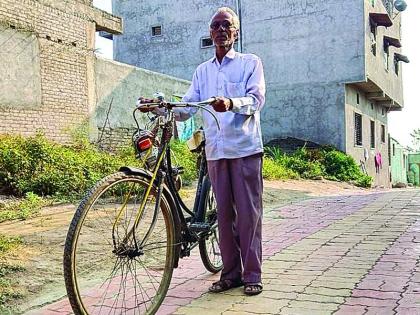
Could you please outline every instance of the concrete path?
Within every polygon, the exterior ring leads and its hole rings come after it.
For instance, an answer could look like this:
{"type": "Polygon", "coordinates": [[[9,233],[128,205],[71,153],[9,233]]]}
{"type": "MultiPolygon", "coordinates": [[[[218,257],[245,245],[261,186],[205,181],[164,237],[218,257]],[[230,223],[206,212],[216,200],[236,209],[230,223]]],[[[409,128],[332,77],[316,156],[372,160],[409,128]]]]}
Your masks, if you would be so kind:
{"type": "MultiPolygon", "coordinates": [[[[248,297],[243,295],[242,287],[220,294],[208,294],[207,287],[219,277],[206,272],[196,252],[194,256],[182,260],[180,268],[175,271],[170,290],[158,314],[196,315],[285,314],[301,315],[332,314],[382,314],[401,314],[420,315],[420,190],[406,190],[363,195],[343,196],[312,199],[265,212],[263,232],[264,236],[263,253],[264,257],[263,272],[264,292],[258,296],[248,297]]],[[[66,299],[26,314],[51,315],[72,314],[66,299]]]]}

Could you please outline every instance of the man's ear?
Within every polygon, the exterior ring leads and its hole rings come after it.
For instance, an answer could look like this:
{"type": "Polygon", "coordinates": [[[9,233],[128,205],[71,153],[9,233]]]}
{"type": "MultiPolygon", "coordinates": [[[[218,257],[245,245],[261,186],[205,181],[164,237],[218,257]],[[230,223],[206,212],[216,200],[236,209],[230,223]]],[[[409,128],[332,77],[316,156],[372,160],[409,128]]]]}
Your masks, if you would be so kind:
{"type": "Polygon", "coordinates": [[[235,38],[236,40],[239,36],[239,31],[237,28],[235,31],[235,38]]]}

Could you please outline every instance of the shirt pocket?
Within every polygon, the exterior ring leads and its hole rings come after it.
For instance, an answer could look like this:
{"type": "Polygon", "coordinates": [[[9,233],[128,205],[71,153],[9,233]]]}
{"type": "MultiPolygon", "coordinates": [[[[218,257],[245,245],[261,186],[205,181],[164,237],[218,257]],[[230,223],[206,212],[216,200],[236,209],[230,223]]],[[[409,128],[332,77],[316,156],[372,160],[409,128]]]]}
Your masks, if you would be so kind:
{"type": "Polygon", "coordinates": [[[226,81],[225,84],[226,97],[244,97],[246,93],[245,84],[245,82],[230,82],[226,81]]]}

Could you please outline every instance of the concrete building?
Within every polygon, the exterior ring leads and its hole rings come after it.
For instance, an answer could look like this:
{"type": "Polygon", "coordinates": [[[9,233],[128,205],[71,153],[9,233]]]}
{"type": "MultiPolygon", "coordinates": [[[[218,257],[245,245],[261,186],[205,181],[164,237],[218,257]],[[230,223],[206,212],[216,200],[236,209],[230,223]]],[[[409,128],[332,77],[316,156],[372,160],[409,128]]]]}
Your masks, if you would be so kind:
{"type": "Polygon", "coordinates": [[[409,151],[404,147],[396,140],[392,138],[389,139],[390,145],[389,155],[390,159],[390,171],[391,185],[395,186],[407,184],[407,177],[409,168],[408,167],[408,161],[409,151]]]}
{"type": "Polygon", "coordinates": [[[308,0],[273,0],[255,1],[247,0],[207,1],[203,0],[191,1],[182,0],[175,2],[167,0],[137,1],[128,0],[113,2],[114,13],[124,18],[124,33],[114,38],[114,58],[119,61],[189,80],[198,64],[210,58],[214,54],[208,31],[209,19],[217,7],[226,5],[238,11],[241,21],[240,37],[236,45],[237,50],[259,55],[264,62],[267,87],[267,103],[262,115],[264,139],[265,143],[277,138],[292,137],[332,145],[354,157],[358,163],[364,164],[367,172],[375,178],[374,185],[389,186],[388,136],[387,115],[389,111],[401,110],[403,106],[401,61],[409,62],[401,52],[400,29],[401,14],[395,10],[391,0],[328,0],[324,1],[308,0]],[[378,154],[381,158],[382,167],[378,172],[374,162],[378,154]]]}
{"type": "Polygon", "coordinates": [[[188,82],[119,63],[105,60],[97,59],[94,53],[96,30],[118,35],[123,31],[121,18],[92,7],[92,0],[0,0],[0,130],[0,134],[17,134],[29,136],[41,131],[50,139],[63,143],[71,142],[71,130],[89,121],[92,141],[100,138],[104,146],[116,146],[131,136],[134,124],[131,113],[139,93],[152,93],[158,88],[163,90],[167,95],[184,93],[188,87],[188,82]]]}

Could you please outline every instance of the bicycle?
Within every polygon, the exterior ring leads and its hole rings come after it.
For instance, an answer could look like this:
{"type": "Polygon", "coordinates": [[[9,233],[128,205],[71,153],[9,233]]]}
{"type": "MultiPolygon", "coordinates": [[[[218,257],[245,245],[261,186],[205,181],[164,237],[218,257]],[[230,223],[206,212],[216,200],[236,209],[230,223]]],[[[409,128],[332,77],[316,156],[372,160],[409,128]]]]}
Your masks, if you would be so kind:
{"type": "Polygon", "coordinates": [[[152,131],[141,129],[136,116],[139,106],[132,112],[137,128],[132,138],[137,157],[143,161],[144,168],[122,167],[117,173],[107,176],[98,182],[85,196],[76,211],[70,225],[65,244],[63,264],[65,282],[69,300],[75,314],[154,314],[164,300],[171,281],[173,269],[177,267],[179,259],[190,255],[191,250],[198,246],[201,258],[206,269],[215,274],[223,268],[219,247],[217,220],[217,206],[208,176],[203,139],[198,139],[197,147],[191,148],[198,153],[199,169],[197,189],[193,209],[189,210],[179,194],[180,182],[177,180],[183,169],[172,166],[170,147],[175,122],[173,109],[180,107],[198,107],[211,113],[217,122],[217,118],[205,106],[215,100],[211,99],[200,103],[161,102],[142,105],[152,108],[160,108],[165,114],[151,117],[152,131]]]}

